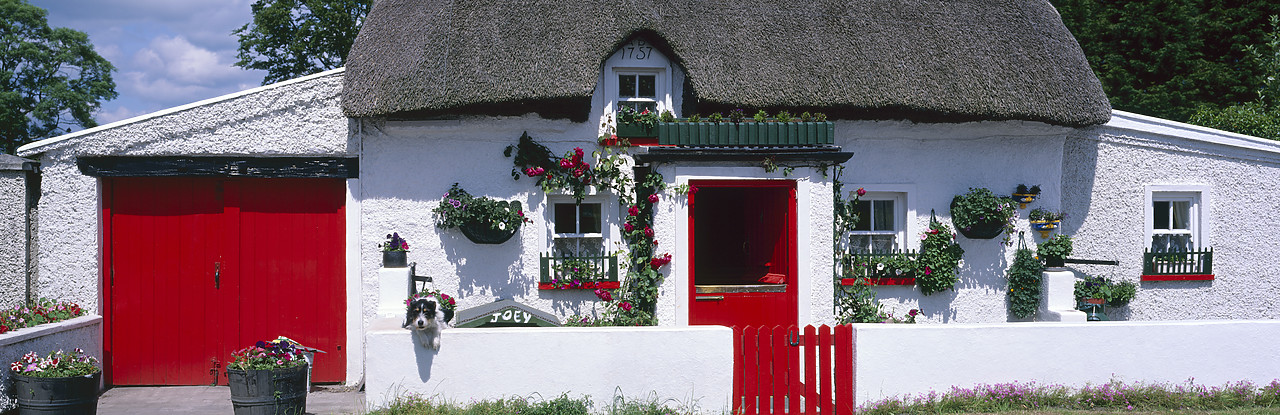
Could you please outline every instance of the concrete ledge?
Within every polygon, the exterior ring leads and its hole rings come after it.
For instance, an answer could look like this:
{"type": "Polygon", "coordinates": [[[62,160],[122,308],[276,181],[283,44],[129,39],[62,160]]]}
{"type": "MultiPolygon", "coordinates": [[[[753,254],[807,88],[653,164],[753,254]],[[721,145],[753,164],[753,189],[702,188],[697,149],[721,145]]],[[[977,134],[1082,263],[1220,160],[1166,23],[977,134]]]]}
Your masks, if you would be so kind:
{"type": "Polygon", "coordinates": [[[409,330],[399,328],[399,321],[381,320],[373,324],[365,338],[370,358],[366,360],[366,399],[371,408],[383,407],[398,396],[413,393],[464,403],[476,400],[510,397],[538,397],[549,400],[567,392],[571,397],[590,396],[600,411],[617,395],[635,399],[648,398],[673,399],[687,405],[695,404],[702,411],[727,412],[732,390],[732,329],[718,326],[679,327],[519,328],[454,328],[443,331],[441,351],[436,352],[416,343],[409,330]]]}
{"type": "Polygon", "coordinates": [[[103,349],[102,316],[90,315],[13,331],[0,335],[0,363],[3,367],[0,371],[0,387],[3,391],[4,400],[0,402],[0,412],[10,409],[8,405],[15,405],[10,372],[8,365],[27,353],[32,352],[43,355],[56,350],[70,350],[76,348],[82,348],[87,354],[103,360],[103,349]]]}
{"type": "Polygon", "coordinates": [[[890,397],[949,390],[951,386],[966,387],[982,383],[1029,382],[1082,386],[1086,383],[1101,384],[1113,378],[1130,382],[1161,382],[1180,383],[1194,377],[1197,384],[1216,385],[1245,380],[1264,385],[1280,375],[1280,321],[1274,320],[1258,321],[1211,321],[1048,323],[925,325],[856,325],[857,401],[862,404],[890,397]]]}

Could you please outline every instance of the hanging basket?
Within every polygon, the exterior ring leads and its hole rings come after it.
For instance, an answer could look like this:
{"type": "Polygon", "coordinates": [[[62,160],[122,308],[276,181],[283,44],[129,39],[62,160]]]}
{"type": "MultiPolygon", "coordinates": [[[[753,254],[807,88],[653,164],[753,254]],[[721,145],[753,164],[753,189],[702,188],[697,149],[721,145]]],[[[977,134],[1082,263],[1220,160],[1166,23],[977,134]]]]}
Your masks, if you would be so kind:
{"type": "Polygon", "coordinates": [[[241,415],[304,414],[306,410],[306,398],[309,387],[307,383],[307,364],[289,368],[270,370],[240,370],[228,368],[227,374],[234,414],[241,415]]]}
{"type": "Polygon", "coordinates": [[[970,239],[992,239],[1000,235],[1004,230],[1004,223],[1000,221],[988,221],[973,225],[967,228],[958,227],[958,232],[970,239]]]}
{"type": "Polygon", "coordinates": [[[96,414],[101,371],[90,375],[70,377],[58,377],[50,378],[25,376],[13,372],[13,383],[20,414],[96,414]]]}
{"type": "Polygon", "coordinates": [[[519,228],[505,230],[491,228],[488,223],[468,222],[460,226],[462,233],[471,241],[477,244],[501,244],[511,239],[519,228]]]}

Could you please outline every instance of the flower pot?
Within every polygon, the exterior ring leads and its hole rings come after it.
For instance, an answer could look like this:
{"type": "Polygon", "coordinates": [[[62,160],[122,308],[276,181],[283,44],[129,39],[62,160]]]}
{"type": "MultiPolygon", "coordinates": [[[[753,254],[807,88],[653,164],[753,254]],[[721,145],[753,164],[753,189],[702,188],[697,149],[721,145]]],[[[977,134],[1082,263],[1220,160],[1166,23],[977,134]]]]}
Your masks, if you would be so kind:
{"type": "Polygon", "coordinates": [[[987,221],[978,223],[966,228],[958,227],[958,232],[970,239],[992,239],[1004,232],[1004,222],[998,221],[987,221]]]}
{"type": "Polygon", "coordinates": [[[1042,238],[1048,238],[1050,232],[1058,227],[1059,221],[1036,220],[1030,221],[1030,225],[1034,230],[1038,231],[1042,238]]]}
{"type": "Polygon", "coordinates": [[[505,242],[510,239],[514,235],[518,228],[504,230],[491,228],[487,223],[467,222],[460,226],[462,233],[471,241],[478,244],[500,244],[505,242]]]}
{"type": "Polygon", "coordinates": [[[658,129],[656,126],[650,127],[646,127],[638,123],[633,123],[617,122],[615,133],[618,137],[629,138],[652,138],[658,136],[658,129]]]}
{"type": "Polygon", "coordinates": [[[1038,194],[1024,193],[1015,193],[1011,195],[1015,201],[1019,203],[1019,209],[1025,209],[1027,204],[1033,202],[1038,196],[1038,194]]]}
{"type": "Polygon", "coordinates": [[[1065,258],[1044,257],[1046,268],[1061,268],[1065,267],[1065,258]]]}
{"type": "Polygon", "coordinates": [[[307,364],[295,367],[270,370],[240,370],[228,368],[227,373],[234,413],[238,415],[303,415],[306,411],[306,398],[308,390],[307,379],[307,364]]]}
{"type": "Polygon", "coordinates": [[[402,268],[407,267],[407,251],[382,251],[383,257],[382,262],[384,268],[402,268]]]}
{"type": "Polygon", "coordinates": [[[15,392],[19,409],[18,415],[52,414],[96,414],[101,371],[83,376],[50,378],[40,377],[33,377],[12,373],[15,392]]]}

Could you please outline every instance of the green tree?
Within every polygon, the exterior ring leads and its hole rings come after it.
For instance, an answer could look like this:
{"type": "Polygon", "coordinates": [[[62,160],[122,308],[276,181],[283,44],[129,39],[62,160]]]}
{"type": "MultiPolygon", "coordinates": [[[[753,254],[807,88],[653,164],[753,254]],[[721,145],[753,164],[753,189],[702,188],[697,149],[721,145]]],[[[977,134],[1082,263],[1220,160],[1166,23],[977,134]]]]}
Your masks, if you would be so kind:
{"type": "Polygon", "coordinates": [[[1260,45],[1249,45],[1244,48],[1249,57],[1262,71],[1261,85],[1257,89],[1257,99],[1253,101],[1220,108],[1204,105],[1198,108],[1189,121],[1190,123],[1280,141],[1280,17],[1272,15],[1270,19],[1271,32],[1267,33],[1260,45]]]}
{"type": "Polygon", "coordinates": [[[234,31],[239,40],[238,61],[235,65],[248,69],[264,70],[269,72],[263,81],[264,85],[344,66],[347,55],[372,4],[372,0],[257,0],[252,4],[253,21],[234,31]]]}
{"type": "Polygon", "coordinates": [[[1235,0],[1162,0],[1140,1],[1084,0],[1050,0],[1058,9],[1064,23],[1076,37],[1115,109],[1186,122],[1201,107],[1222,108],[1254,100],[1265,71],[1251,58],[1245,46],[1261,44],[1266,34],[1266,21],[1270,15],[1280,14],[1280,2],[1242,2],[1235,0]]]}
{"type": "Polygon", "coordinates": [[[22,144],[68,132],[76,126],[87,128],[97,125],[92,116],[102,103],[117,96],[111,74],[115,67],[95,52],[85,33],[66,28],[50,28],[47,21],[47,11],[20,0],[0,0],[0,152],[11,153],[22,144]]]}

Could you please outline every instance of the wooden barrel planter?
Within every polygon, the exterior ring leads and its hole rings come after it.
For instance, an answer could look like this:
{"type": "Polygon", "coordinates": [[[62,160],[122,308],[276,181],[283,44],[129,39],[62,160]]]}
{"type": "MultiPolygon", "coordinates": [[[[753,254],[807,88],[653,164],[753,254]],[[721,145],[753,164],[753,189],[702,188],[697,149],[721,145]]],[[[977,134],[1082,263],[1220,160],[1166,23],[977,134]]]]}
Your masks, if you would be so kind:
{"type": "Polygon", "coordinates": [[[90,375],[69,377],[31,377],[13,373],[14,387],[20,415],[57,415],[96,414],[101,373],[100,371],[90,375]]]}
{"type": "Polygon", "coordinates": [[[309,387],[307,383],[307,364],[289,368],[270,370],[240,370],[228,368],[227,374],[234,414],[239,415],[302,415],[306,413],[306,398],[309,387]]]}

